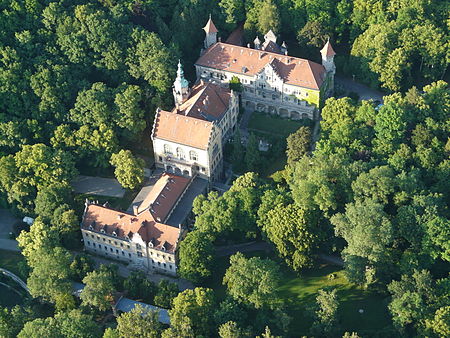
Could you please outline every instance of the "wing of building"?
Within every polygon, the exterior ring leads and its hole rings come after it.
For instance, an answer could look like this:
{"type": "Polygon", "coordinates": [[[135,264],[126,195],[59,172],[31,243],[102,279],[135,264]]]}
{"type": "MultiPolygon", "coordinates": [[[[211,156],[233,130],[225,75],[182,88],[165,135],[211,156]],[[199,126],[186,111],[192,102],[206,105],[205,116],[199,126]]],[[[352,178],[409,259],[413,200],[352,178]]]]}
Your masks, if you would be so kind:
{"type": "Polygon", "coordinates": [[[200,80],[190,88],[185,79],[181,64],[179,62],[177,76],[173,88],[175,106],[172,111],[157,110],[151,135],[153,144],[155,162],[156,166],[162,168],[166,171],[189,177],[199,176],[212,181],[218,180],[222,174],[223,162],[222,149],[223,145],[233,134],[236,128],[238,112],[238,95],[226,86],[200,80]]]}
{"type": "Polygon", "coordinates": [[[233,77],[238,77],[243,87],[242,99],[244,108],[256,111],[263,111],[294,119],[306,118],[318,119],[321,102],[332,93],[334,85],[334,77],[335,73],[334,58],[335,53],[329,41],[322,50],[322,65],[309,60],[288,56],[287,46],[284,41],[280,47],[277,43],[277,36],[270,30],[264,37],[264,43],[257,36],[254,41],[254,48],[237,46],[233,44],[219,42],[207,31],[205,41],[205,49],[195,64],[198,79],[217,83],[228,84],[233,77]]]}
{"type": "Polygon", "coordinates": [[[177,265],[175,253],[179,242],[183,234],[181,224],[177,226],[169,225],[168,221],[185,195],[189,193],[190,186],[195,182],[193,178],[182,177],[164,172],[155,183],[140,205],[135,207],[133,213],[119,211],[97,203],[86,201],[84,212],[81,225],[81,229],[86,250],[110,258],[125,262],[149,270],[161,271],[175,276],[177,269],[177,265]]]}

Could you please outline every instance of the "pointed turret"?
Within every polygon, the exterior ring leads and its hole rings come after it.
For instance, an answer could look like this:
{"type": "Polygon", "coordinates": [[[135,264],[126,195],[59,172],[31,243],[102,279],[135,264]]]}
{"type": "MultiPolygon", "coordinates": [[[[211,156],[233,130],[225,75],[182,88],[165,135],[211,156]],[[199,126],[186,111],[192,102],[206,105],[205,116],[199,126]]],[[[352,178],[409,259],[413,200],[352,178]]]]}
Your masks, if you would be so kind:
{"type": "Polygon", "coordinates": [[[261,47],[261,41],[260,41],[258,36],[254,39],[254,43],[255,49],[260,49],[261,47]]]}
{"type": "Polygon", "coordinates": [[[206,49],[212,45],[217,42],[217,35],[218,31],[212,20],[210,15],[209,19],[204,28],[202,29],[205,31],[206,35],[204,42],[204,45],[205,49],[206,49]]]}
{"type": "Polygon", "coordinates": [[[322,49],[321,51],[322,59],[322,64],[324,67],[327,73],[327,79],[328,77],[325,96],[328,97],[332,95],[334,88],[334,77],[336,70],[336,68],[334,62],[334,57],[336,54],[331,44],[329,38],[325,45],[322,49]]]}
{"type": "Polygon", "coordinates": [[[184,76],[184,72],[180,61],[179,59],[177,74],[177,76],[174,82],[173,87],[173,91],[174,99],[176,106],[180,105],[185,101],[186,101],[189,96],[189,85],[188,81],[187,81],[184,76]]]}
{"type": "Polygon", "coordinates": [[[281,49],[281,51],[284,55],[288,55],[287,45],[286,44],[284,40],[283,42],[280,49],[281,49]]]}
{"type": "Polygon", "coordinates": [[[325,68],[327,72],[333,72],[333,76],[335,71],[334,57],[336,54],[331,44],[329,38],[325,45],[321,50],[322,60],[322,64],[325,68]]]}

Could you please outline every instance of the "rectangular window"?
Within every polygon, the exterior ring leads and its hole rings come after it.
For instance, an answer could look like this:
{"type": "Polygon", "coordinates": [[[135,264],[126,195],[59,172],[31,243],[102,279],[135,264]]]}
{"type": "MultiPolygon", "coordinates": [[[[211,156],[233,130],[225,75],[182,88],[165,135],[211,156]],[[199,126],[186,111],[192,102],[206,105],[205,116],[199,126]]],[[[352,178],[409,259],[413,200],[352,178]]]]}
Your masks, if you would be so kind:
{"type": "Polygon", "coordinates": [[[109,240],[110,245],[111,244],[111,240],[109,240]]]}
{"type": "Polygon", "coordinates": [[[128,253],[129,257],[131,257],[131,253],[128,253]]]}
{"type": "Polygon", "coordinates": [[[123,247],[123,243],[120,243],[120,246],[123,247]]]}
{"type": "Polygon", "coordinates": [[[122,254],[124,257],[125,254],[122,250],[122,254]]]}
{"type": "Polygon", "coordinates": [[[113,252],[113,248],[110,248],[110,251],[113,252]]]}
{"type": "Polygon", "coordinates": [[[91,244],[90,241],[87,241],[88,246],[92,245],[91,244]]]}
{"type": "Polygon", "coordinates": [[[114,244],[117,245],[117,241],[115,241],[114,244]]]}
{"type": "Polygon", "coordinates": [[[141,252],[137,252],[138,257],[142,257],[142,253],[141,252]]]}
{"type": "Polygon", "coordinates": [[[104,237],[103,239],[104,243],[106,240],[104,237]]]}
{"type": "Polygon", "coordinates": [[[138,250],[141,249],[141,245],[140,244],[136,244],[136,247],[138,250]]]}
{"type": "Polygon", "coordinates": [[[95,248],[96,247],[96,243],[93,243],[93,247],[95,248]]]}
{"type": "Polygon", "coordinates": [[[116,251],[117,255],[119,252],[119,250],[117,248],[116,251]]]}

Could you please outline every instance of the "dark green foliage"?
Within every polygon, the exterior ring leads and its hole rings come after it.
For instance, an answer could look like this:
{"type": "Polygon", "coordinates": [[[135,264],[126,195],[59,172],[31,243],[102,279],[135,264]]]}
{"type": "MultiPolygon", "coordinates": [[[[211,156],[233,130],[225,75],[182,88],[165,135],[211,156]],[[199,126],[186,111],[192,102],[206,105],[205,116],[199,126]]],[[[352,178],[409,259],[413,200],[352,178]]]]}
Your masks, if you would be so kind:
{"type": "Polygon", "coordinates": [[[288,136],[287,141],[287,148],[286,152],[288,164],[292,165],[293,164],[300,159],[310,150],[311,140],[311,132],[310,128],[304,126],[299,128],[296,132],[288,136]]]}
{"type": "Polygon", "coordinates": [[[152,282],[147,279],[145,273],[138,271],[134,271],[124,280],[123,284],[129,298],[140,300],[146,303],[153,304],[153,299],[157,291],[157,286],[152,282]]]}
{"type": "Polygon", "coordinates": [[[179,291],[177,284],[170,282],[165,279],[162,279],[158,284],[156,295],[154,297],[154,304],[157,306],[168,309],[172,307],[172,303],[173,299],[174,298],[178,295],[179,291]]]}

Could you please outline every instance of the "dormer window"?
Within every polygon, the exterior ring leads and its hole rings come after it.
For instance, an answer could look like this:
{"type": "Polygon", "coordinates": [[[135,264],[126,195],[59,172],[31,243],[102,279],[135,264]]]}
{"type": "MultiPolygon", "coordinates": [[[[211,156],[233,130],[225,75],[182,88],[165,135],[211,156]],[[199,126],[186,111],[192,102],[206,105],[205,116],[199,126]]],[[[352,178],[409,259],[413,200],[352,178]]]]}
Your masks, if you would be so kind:
{"type": "Polygon", "coordinates": [[[105,230],[103,228],[99,231],[102,233],[105,233],[105,230]]]}
{"type": "Polygon", "coordinates": [[[117,235],[116,231],[113,231],[112,234],[114,237],[117,237],[117,235]]]}
{"type": "Polygon", "coordinates": [[[154,247],[153,240],[154,239],[151,239],[148,244],[148,246],[153,248],[154,247]]]}
{"type": "Polygon", "coordinates": [[[92,225],[93,224],[89,225],[89,230],[93,230],[94,229],[92,225]]]}

